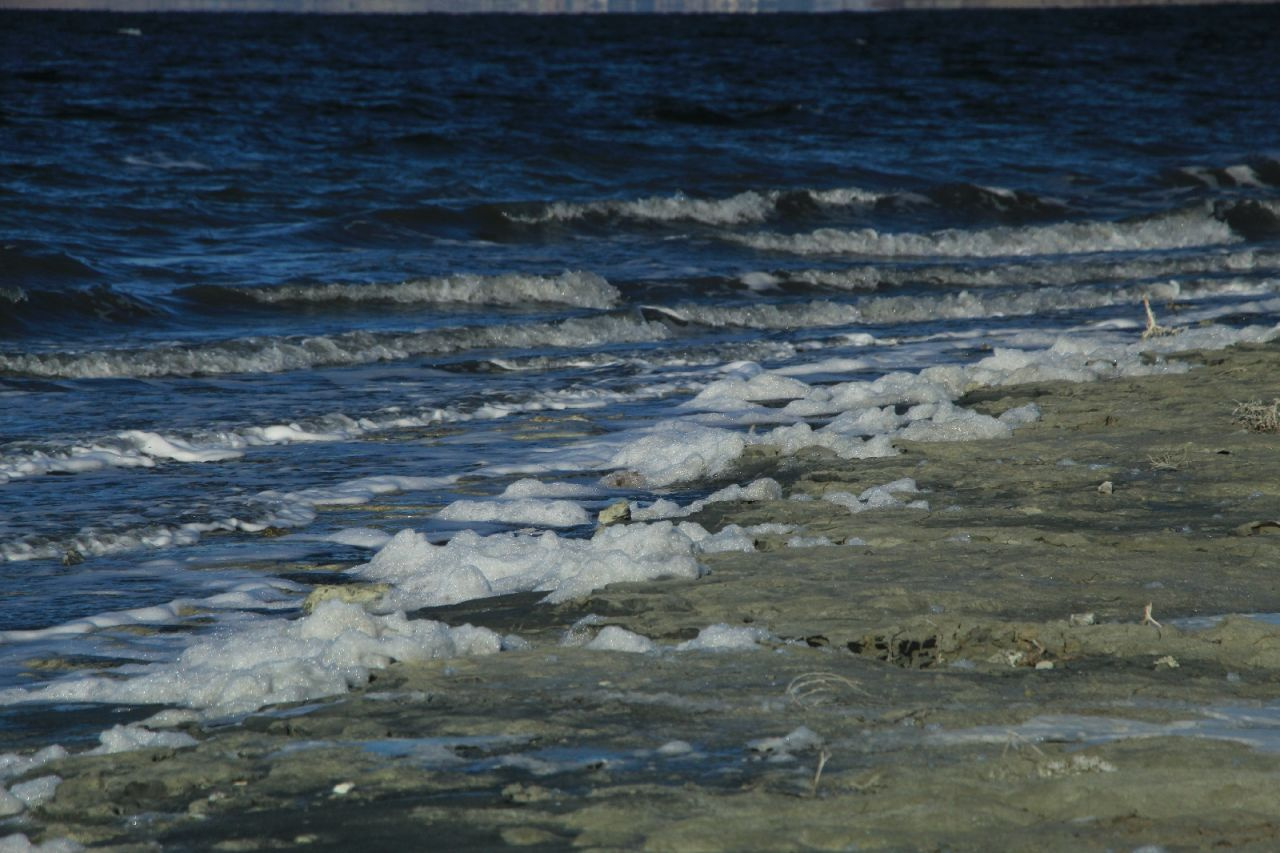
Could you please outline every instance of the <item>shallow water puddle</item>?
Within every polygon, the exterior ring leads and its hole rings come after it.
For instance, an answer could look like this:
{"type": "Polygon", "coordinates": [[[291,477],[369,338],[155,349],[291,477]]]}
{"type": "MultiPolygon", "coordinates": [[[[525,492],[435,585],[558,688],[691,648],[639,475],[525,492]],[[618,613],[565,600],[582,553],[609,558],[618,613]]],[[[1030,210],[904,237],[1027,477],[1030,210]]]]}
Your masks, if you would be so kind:
{"type": "Polygon", "coordinates": [[[1154,723],[1115,717],[1099,717],[1080,715],[1040,715],[1016,726],[983,726],[928,734],[927,742],[939,745],[979,744],[1015,744],[1019,742],[1072,744],[1084,747],[1124,740],[1163,737],[1185,737],[1236,742],[1268,752],[1280,752],[1280,705],[1270,705],[1259,708],[1222,707],[1202,709],[1203,718],[1154,723]]]}

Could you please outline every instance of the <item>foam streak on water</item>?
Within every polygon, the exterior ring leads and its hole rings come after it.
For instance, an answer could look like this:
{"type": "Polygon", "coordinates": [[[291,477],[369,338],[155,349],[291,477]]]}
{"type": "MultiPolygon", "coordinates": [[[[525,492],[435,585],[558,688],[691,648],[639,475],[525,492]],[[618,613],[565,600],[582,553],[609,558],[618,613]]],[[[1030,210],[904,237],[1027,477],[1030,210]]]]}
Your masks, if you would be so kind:
{"type": "MultiPolygon", "coordinates": [[[[1166,353],[1274,338],[1280,313],[1280,94],[1271,78],[1280,12],[1264,7],[1025,16],[999,14],[688,19],[347,18],[340,39],[320,19],[142,15],[124,28],[111,16],[0,13],[0,68],[11,81],[0,115],[0,595],[16,605],[0,610],[0,702],[162,702],[212,716],[341,692],[392,660],[498,652],[523,640],[403,618],[403,610],[518,591],[565,601],[611,582],[700,577],[704,553],[753,548],[751,530],[708,530],[682,520],[700,501],[785,498],[773,481],[734,482],[737,460],[759,445],[785,456],[817,446],[853,464],[896,452],[894,441],[1002,440],[1040,416],[1033,405],[992,417],[956,404],[969,387],[1057,379],[1079,382],[1188,369],[1166,353]],[[354,598],[300,610],[314,586],[341,582],[354,598]],[[1142,341],[1143,299],[1178,336],[1142,341]],[[596,532],[595,515],[623,500],[635,523],[596,532]],[[91,662],[124,665],[105,678],[91,662]]],[[[923,509],[928,499],[905,480],[838,497],[850,512],[923,509]]],[[[644,638],[620,637],[619,649],[666,654],[644,638]]],[[[145,743],[133,729],[102,742],[145,743]]]]}

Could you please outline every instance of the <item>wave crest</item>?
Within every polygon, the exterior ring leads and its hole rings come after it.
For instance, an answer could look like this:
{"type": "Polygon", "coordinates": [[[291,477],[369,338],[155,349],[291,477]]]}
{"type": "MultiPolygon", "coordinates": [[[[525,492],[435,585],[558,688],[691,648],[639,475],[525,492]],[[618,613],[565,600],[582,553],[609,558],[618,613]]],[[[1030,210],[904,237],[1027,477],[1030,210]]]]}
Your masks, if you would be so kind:
{"type": "Polygon", "coordinates": [[[615,307],[621,299],[620,292],[602,277],[591,272],[569,271],[556,276],[510,274],[494,276],[484,276],[465,274],[433,278],[417,279],[391,284],[360,284],[286,285],[264,288],[240,287],[191,292],[212,302],[226,296],[268,305],[286,304],[366,303],[415,304],[451,303],[504,306],[538,303],[600,309],[615,307]]]}
{"type": "Polygon", "coordinates": [[[1228,225],[1199,208],[1142,220],[1117,222],[1101,221],[1067,222],[1047,225],[966,230],[952,229],[922,233],[885,233],[872,228],[845,230],[827,228],[800,234],[761,232],[744,235],[727,234],[724,238],[760,250],[806,255],[857,255],[887,257],[948,257],[963,258],[1043,256],[1166,250],[1222,245],[1237,242],[1241,239],[1228,225]]]}

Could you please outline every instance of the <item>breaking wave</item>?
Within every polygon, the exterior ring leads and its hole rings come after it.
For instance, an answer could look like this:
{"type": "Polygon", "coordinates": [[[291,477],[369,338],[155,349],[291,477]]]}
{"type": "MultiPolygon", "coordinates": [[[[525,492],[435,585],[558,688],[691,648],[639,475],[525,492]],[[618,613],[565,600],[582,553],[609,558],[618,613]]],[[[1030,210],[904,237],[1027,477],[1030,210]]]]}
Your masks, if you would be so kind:
{"type": "Polygon", "coordinates": [[[90,378],[188,376],[246,373],[267,373],[402,360],[425,355],[442,355],[476,349],[591,346],[664,340],[671,334],[669,328],[624,315],[606,315],[545,323],[457,327],[404,333],[356,331],[330,336],[255,337],[207,344],[171,345],[152,348],[43,353],[0,353],[0,373],[45,378],[90,378]]]}
{"type": "Polygon", "coordinates": [[[208,286],[188,289],[184,295],[206,302],[243,301],[268,305],[343,303],[425,304],[448,303],[505,306],[537,303],[599,309],[614,307],[620,300],[620,292],[601,276],[588,272],[571,271],[555,276],[545,276],[512,274],[494,276],[460,275],[412,280],[389,284],[329,284],[315,285],[295,284],[261,288],[208,286]]]}
{"type": "Polygon", "coordinates": [[[1201,186],[1213,189],[1234,188],[1255,188],[1280,186],[1280,159],[1260,158],[1252,162],[1238,163],[1223,167],[1197,166],[1188,166],[1177,169],[1170,177],[1172,183],[1182,185],[1201,186]]]}
{"type": "Polygon", "coordinates": [[[507,214],[514,221],[529,224],[598,219],[625,219],[654,222],[692,221],[715,226],[728,226],[763,222],[796,210],[872,205],[882,197],[878,194],[858,188],[837,188],[828,190],[748,191],[727,198],[715,199],[691,198],[682,193],[665,196],[654,196],[633,200],[609,200],[593,202],[553,202],[529,212],[507,214]]]}
{"type": "Polygon", "coordinates": [[[1043,256],[1184,249],[1230,244],[1242,239],[1228,224],[1200,208],[1140,220],[1116,222],[1100,221],[1068,222],[1049,225],[1013,227],[1005,226],[979,230],[949,229],[925,233],[885,233],[873,228],[848,230],[827,228],[800,234],[762,232],[744,235],[726,234],[724,238],[759,250],[808,255],[860,255],[886,257],[944,257],[967,258],[1043,256]]]}
{"type": "Polygon", "coordinates": [[[1092,282],[1138,281],[1186,276],[1280,272],[1280,255],[1253,247],[1243,249],[1185,255],[1154,256],[1117,260],[1071,259],[1065,262],[1049,260],[1018,261],[985,265],[963,264],[861,265],[829,270],[784,270],[771,273],[752,273],[742,277],[743,284],[756,287],[767,286],[794,289],[816,288],[843,291],[871,291],[917,285],[936,287],[995,287],[1015,285],[1058,286],[1092,282]]]}

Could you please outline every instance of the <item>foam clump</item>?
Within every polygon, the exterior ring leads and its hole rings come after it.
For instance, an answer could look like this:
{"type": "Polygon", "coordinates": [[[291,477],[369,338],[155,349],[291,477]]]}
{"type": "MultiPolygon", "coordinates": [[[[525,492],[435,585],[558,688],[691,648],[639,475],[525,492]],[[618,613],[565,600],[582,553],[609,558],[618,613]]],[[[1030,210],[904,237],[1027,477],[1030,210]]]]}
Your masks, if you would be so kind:
{"type": "Polygon", "coordinates": [[[582,507],[569,500],[511,499],[507,500],[460,500],[447,505],[437,513],[436,518],[440,520],[502,523],[507,524],[525,524],[543,527],[568,527],[590,523],[591,517],[582,507]]]}
{"type": "Polygon", "coordinates": [[[940,402],[913,406],[906,414],[909,424],[900,431],[900,437],[907,440],[931,442],[942,442],[1009,438],[1012,434],[1012,429],[1008,424],[990,416],[946,402],[940,402]]]}
{"type": "Polygon", "coordinates": [[[193,737],[181,732],[157,732],[140,725],[117,725],[99,734],[100,745],[87,753],[97,755],[106,755],[143,749],[165,748],[176,749],[194,746],[199,742],[193,737]]]}
{"type": "MultiPolygon", "coordinates": [[[[428,620],[410,621],[400,612],[384,616],[371,615],[357,605],[329,600],[319,604],[311,615],[294,621],[262,620],[234,633],[190,645],[174,663],[153,665],[134,678],[85,677],[56,681],[32,690],[14,688],[0,692],[0,703],[67,701],[131,704],[164,704],[203,709],[212,715],[245,713],[268,704],[300,701],[344,692],[351,687],[366,683],[370,672],[397,660],[408,661],[499,652],[502,640],[492,631],[467,625],[454,628],[428,620]]],[[[110,736],[124,738],[133,736],[126,732],[110,736]]]]}
{"type": "Polygon", "coordinates": [[[746,486],[735,484],[721,489],[704,498],[683,507],[667,499],[659,499],[648,507],[641,508],[638,503],[632,502],[630,510],[632,519],[642,521],[666,518],[685,517],[701,510],[710,504],[733,501],[754,502],[769,500],[780,500],[782,496],[781,484],[771,478],[765,477],[756,480],[746,486]]]}
{"type": "Polygon", "coordinates": [[[687,755],[695,751],[693,746],[686,741],[680,740],[674,740],[664,743],[655,750],[656,754],[667,757],[687,755]]]}
{"type": "Polygon", "coordinates": [[[823,535],[811,536],[796,535],[789,538],[786,543],[786,547],[791,548],[806,548],[830,546],[834,544],[829,538],[823,535]]]}
{"type": "Polygon", "coordinates": [[[623,446],[614,454],[605,467],[636,472],[648,486],[663,486],[716,476],[726,470],[742,453],[746,446],[746,438],[736,432],[686,422],[668,420],[655,425],[639,438],[623,446]]]}
{"type": "Polygon", "coordinates": [[[585,644],[585,648],[593,650],[635,653],[646,653],[655,651],[657,647],[653,640],[638,634],[616,626],[611,625],[602,628],[595,638],[585,644]]]}
{"type": "Polygon", "coordinates": [[[676,651],[734,651],[759,649],[760,644],[774,643],[778,642],[777,638],[763,628],[744,626],[731,626],[724,623],[719,623],[701,629],[698,636],[694,639],[676,645],[676,651]]]}
{"type": "Polygon", "coordinates": [[[387,597],[394,607],[412,608],[438,605],[515,592],[544,591],[549,602],[567,601],[613,582],[648,580],[666,576],[695,579],[700,574],[691,538],[666,521],[652,524],[614,525],[600,529],[590,540],[562,538],[549,531],[539,535],[506,533],[484,536],[464,530],[444,545],[433,545],[423,535],[411,530],[400,531],[370,562],[354,569],[355,573],[368,580],[389,582],[394,587],[387,597]]]}
{"type": "Polygon", "coordinates": [[[702,553],[717,553],[734,551],[741,552],[751,552],[755,550],[754,540],[741,526],[731,523],[715,534],[711,534],[700,525],[689,522],[682,522],[679,526],[679,530],[687,535],[693,542],[697,550],[702,553]]]}
{"type": "Polygon", "coordinates": [[[747,379],[736,377],[721,379],[711,383],[692,399],[682,404],[681,408],[703,411],[734,411],[759,401],[790,400],[805,397],[811,390],[810,386],[796,379],[769,372],[761,372],[747,379]]]}
{"type": "Polygon", "coordinates": [[[84,846],[70,839],[64,838],[51,840],[41,844],[32,843],[26,835],[21,832],[0,838],[0,853],[78,853],[85,850],[84,846]]]}
{"type": "Polygon", "coordinates": [[[167,438],[156,433],[136,430],[119,433],[121,438],[135,445],[139,451],[151,457],[168,459],[183,462],[201,462],[222,461],[239,458],[243,455],[240,451],[231,449],[199,448],[186,441],[174,438],[167,438]]]}
{"type": "Polygon", "coordinates": [[[0,756],[0,781],[16,778],[25,774],[50,762],[67,757],[70,753],[64,748],[57,744],[45,747],[30,755],[21,755],[14,753],[7,753],[0,756]]]}
{"type": "Polygon", "coordinates": [[[806,448],[812,447],[827,448],[843,459],[881,458],[897,455],[898,451],[893,446],[888,436],[882,435],[865,439],[845,434],[827,427],[815,430],[808,423],[798,423],[793,425],[780,427],[763,434],[751,437],[751,444],[775,447],[781,455],[791,456],[806,448]]]}
{"type": "Polygon", "coordinates": [[[950,401],[961,392],[963,388],[957,388],[948,374],[928,369],[917,374],[904,371],[894,371],[871,381],[852,381],[825,387],[815,387],[805,398],[796,400],[784,407],[782,413],[804,417],[823,416],[875,407],[891,406],[902,403],[911,404],[950,401]]]}
{"type": "Polygon", "coordinates": [[[846,491],[830,492],[822,496],[823,500],[847,508],[854,513],[880,509],[896,509],[900,508],[928,510],[930,505],[924,499],[908,502],[899,499],[898,494],[914,494],[919,492],[916,482],[910,478],[903,478],[886,484],[871,487],[856,496],[846,491]]]}
{"type": "Polygon", "coordinates": [[[796,525],[770,522],[752,525],[745,528],[747,532],[753,535],[784,535],[792,533],[797,529],[796,525]]]}
{"type": "Polygon", "coordinates": [[[366,527],[346,528],[314,537],[320,540],[348,546],[366,549],[377,549],[385,545],[390,540],[390,535],[381,530],[366,527]]]}
{"type": "Polygon", "coordinates": [[[10,786],[7,790],[0,786],[0,818],[13,816],[40,805],[52,798],[62,780],[60,776],[49,775],[10,786]]]}
{"type": "Polygon", "coordinates": [[[747,749],[752,752],[775,759],[789,757],[794,753],[821,749],[826,741],[806,726],[801,726],[786,735],[756,739],[748,742],[747,749]]]}
{"type": "Polygon", "coordinates": [[[570,483],[546,483],[534,478],[525,478],[516,481],[507,486],[499,497],[503,499],[544,498],[588,498],[601,496],[602,492],[599,488],[586,485],[570,483]]]}

